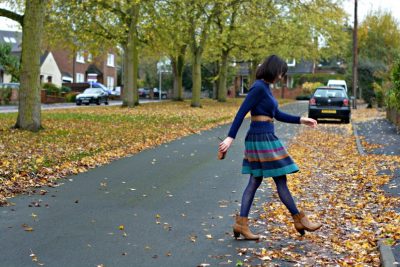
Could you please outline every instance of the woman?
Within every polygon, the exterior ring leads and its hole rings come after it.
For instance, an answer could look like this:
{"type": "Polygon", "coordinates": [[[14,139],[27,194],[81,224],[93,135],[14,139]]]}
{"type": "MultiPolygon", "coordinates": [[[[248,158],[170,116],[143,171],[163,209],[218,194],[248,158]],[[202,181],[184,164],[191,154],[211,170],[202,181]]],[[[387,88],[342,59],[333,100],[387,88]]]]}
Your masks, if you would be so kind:
{"type": "Polygon", "coordinates": [[[278,81],[287,73],[287,64],[275,54],[265,59],[263,63],[257,68],[256,75],[256,80],[252,86],[246,98],[238,111],[229,131],[227,138],[220,143],[218,152],[224,156],[235,138],[244,118],[249,111],[251,111],[251,121],[250,128],[245,139],[245,153],[242,168],[242,174],[250,174],[249,182],[243,194],[241,204],[240,215],[236,216],[236,221],[232,228],[236,239],[241,235],[246,239],[253,240],[259,239],[259,235],[252,234],[248,226],[248,216],[254,197],[256,191],[260,185],[264,177],[272,177],[277,187],[278,195],[293,217],[295,229],[303,236],[306,231],[314,231],[320,228],[322,224],[310,222],[303,212],[298,210],[289,190],[287,186],[287,174],[298,172],[298,168],[274,133],[274,128],[273,119],[287,123],[304,124],[313,128],[317,126],[317,121],[313,119],[291,115],[281,112],[278,108],[278,104],[270,89],[270,84],[278,81]]]}

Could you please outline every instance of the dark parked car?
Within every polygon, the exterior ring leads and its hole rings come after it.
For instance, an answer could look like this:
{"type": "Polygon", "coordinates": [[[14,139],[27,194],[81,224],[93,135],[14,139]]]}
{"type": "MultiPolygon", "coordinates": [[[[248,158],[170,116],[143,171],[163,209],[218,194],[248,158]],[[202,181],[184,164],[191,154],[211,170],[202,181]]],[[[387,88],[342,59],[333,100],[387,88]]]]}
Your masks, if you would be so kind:
{"type": "Polygon", "coordinates": [[[139,87],[138,92],[139,97],[144,98],[149,98],[150,92],[150,90],[146,88],[140,88],[139,87]]]}
{"type": "MultiPolygon", "coordinates": [[[[158,98],[160,97],[159,94],[159,90],[158,88],[154,88],[153,90],[154,98],[158,98]]],[[[161,96],[162,99],[166,99],[167,97],[167,93],[164,91],[162,91],[161,96]]]]}
{"type": "Polygon", "coordinates": [[[83,104],[88,105],[92,103],[99,105],[102,103],[105,103],[105,105],[108,105],[108,94],[103,89],[99,88],[88,88],[82,93],[77,95],[76,98],[76,104],[79,105],[83,104]]]}
{"type": "Polygon", "coordinates": [[[309,102],[308,117],[316,119],[323,118],[330,118],[339,119],[346,123],[350,123],[351,113],[350,102],[349,98],[346,93],[345,89],[341,87],[318,87],[312,96],[309,102]]]}

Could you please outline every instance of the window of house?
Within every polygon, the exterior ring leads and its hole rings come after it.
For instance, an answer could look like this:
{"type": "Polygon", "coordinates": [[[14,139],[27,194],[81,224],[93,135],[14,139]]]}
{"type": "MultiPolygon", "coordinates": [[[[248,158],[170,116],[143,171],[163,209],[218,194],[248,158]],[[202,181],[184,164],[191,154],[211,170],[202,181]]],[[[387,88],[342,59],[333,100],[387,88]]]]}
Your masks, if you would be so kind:
{"type": "Polygon", "coordinates": [[[47,78],[47,82],[50,83],[52,83],[52,76],[48,76],[47,78]]]}
{"type": "Polygon", "coordinates": [[[91,62],[93,59],[92,55],[93,54],[89,53],[87,59],[88,62],[91,62]]]}
{"type": "Polygon", "coordinates": [[[112,54],[108,54],[107,61],[107,66],[115,67],[114,66],[114,55],[112,54]]]}
{"type": "Polygon", "coordinates": [[[80,73],[76,73],[76,82],[79,83],[84,82],[84,74],[80,73]]]}
{"type": "Polygon", "coordinates": [[[84,53],[82,51],[78,51],[80,52],[77,52],[76,58],[76,62],[83,63],[85,63],[84,58],[84,53]]]}
{"type": "Polygon", "coordinates": [[[114,77],[108,76],[107,77],[107,86],[109,89],[113,89],[114,87],[114,77]]]}
{"type": "Polygon", "coordinates": [[[16,39],[13,37],[8,38],[10,39],[11,43],[16,43],[16,39]]]}
{"type": "Polygon", "coordinates": [[[4,36],[3,38],[6,43],[10,43],[11,41],[9,37],[4,36]]]}
{"type": "Polygon", "coordinates": [[[288,67],[295,67],[296,65],[296,60],[294,59],[290,60],[287,60],[287,63],[288,67]]]}

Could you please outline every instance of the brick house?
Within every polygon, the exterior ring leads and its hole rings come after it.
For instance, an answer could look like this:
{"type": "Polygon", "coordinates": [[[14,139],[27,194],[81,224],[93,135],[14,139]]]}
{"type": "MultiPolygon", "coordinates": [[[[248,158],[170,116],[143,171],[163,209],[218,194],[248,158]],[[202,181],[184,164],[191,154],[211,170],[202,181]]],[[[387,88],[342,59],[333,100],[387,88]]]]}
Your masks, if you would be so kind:
{"type": "Polygon", "coordinates": [[[52,49],[53,55],[62,74],[62,79],[63,83],[79,83],[92,81],[101,83],[112,89],[116,86],[117,78],[117,71],[115,59],[116,59],[115,53],[110,51],[107,54],[94,57],[89,52],[83,51],[79,51],[75,53],[66,49],[52,49]]]}

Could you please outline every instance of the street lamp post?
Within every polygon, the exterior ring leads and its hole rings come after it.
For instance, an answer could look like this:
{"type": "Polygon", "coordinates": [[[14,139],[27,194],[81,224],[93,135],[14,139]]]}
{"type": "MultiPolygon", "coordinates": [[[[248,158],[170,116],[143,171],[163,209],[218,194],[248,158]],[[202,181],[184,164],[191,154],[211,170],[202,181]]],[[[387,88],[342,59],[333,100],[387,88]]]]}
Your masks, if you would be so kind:
{"type": "Polygon", "coordinates": [[[159,94],[159,98],[160,102],[162,98],[162,74],[163,72],[166,73],[170,72],[170,70],[169,68],[171,63],[169,59],[161,59],[157,64],[157,68],[159,75],[159,88],[158,90],[159,94]]]}
{"type": "Polygon", "coordinates": [[[162,70],[160,67],[159,72],[159,99],[161,102],[161,97],[162,93],[161,95],[162,89],[161,90],[162,86],[162,70]]]}

